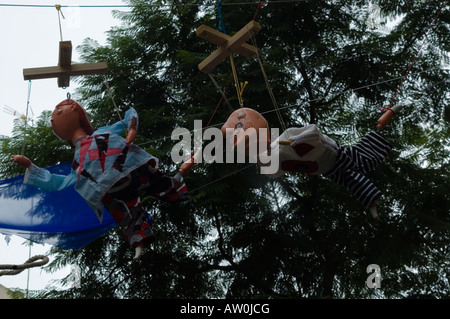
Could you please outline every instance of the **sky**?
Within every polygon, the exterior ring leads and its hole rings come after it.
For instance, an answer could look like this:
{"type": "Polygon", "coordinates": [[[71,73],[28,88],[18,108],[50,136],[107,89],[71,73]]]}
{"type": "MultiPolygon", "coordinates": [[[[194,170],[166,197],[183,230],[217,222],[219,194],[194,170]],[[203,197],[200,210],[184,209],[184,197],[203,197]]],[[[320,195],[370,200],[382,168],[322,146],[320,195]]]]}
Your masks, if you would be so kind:
{"type": "MultiPolygon", "coordinates": [[[[15,116],[5,109],[15,110],[19,114],[25,114],[27,109],[28,89],[29,83],[23,79],[23,68],[54,66],[58,65],[59,45],[61,38],[57,9],[53,6],[59,3],[62,7],[61,28],[63,41],[73,41],[72,61],[79,62],[76,47],[82,44],[84,39],[91,38],[104,45],[106,41],[106,33],[112,26],[120,25],[121,21],[112,17],[112,10],[129,11],[127,7],[119,7],[127,4],[120,0],[40,0],[36,1],[16,0],[0,0],[0,109],[0,135],[11,136],[15,116]],[[3,4],[26,5],[43,5],[52,7],[22,7],[2,6],[3,4]],[[86,5],[107,6],[109,7],[82,7],[86,5]]],[[[65,89],[58,88],[57,79],[32,80],[30,94],[29,113],[31,120],[36,118],[45,110],[52,110],[57,103],[65,99],[68,93],[73,93],[77,86],[75,82],[71,81],[70,87],[65,89]]],[[[55,286],[55,280],[65,277],[72,272],[73,267],[68,267],[54,274],[48,274],[39,268],[32,268],[29,272],[25,270],[21,274],[13,276],[0,276],[0,285],[10,288],[17,288],[35,290],[43,289],[49,286],[55,286]]],[[[0,264],[22,264],[29,258],[30,249],[26,241],[19,237],[12,236],[8,245],[4,235],[0,234],[0,264]]],[[[33,244],[31,248],[31,256],[42,254],[47,254],[51,246],[47,245],[33,244]]]]}

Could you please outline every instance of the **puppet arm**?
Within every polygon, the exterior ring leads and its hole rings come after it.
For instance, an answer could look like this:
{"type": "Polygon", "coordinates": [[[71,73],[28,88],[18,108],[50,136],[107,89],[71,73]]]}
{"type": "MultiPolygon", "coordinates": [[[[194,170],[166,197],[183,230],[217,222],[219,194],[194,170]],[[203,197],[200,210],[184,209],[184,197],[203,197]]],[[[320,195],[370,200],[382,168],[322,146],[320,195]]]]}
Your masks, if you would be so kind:
{"type": "Polygon", "coordinates": [[[137,118],[132,118],[130,123],[126,140],[126,144],[129,145],[134,142],[137,136],[137,118]]]}
{"type": "Polygon", "coordinates": [[[72,170],[70,174],[68,175],[51,174],[48,170],[39,167],[33,164],[31,164],[27,169],[24,178],[24,184],[27,184],[51,191],[57,191],[62,190],[75,184],[76,182],[76,173],[72,170]]]}
{"type": "Polygon", "coordinates": [[[128,145],[135,141],[136,137],[137,137],[138,121],[138,115],[137,111],[133,108],[131,107],[125,114],[124,124],[127,126],[128,132],[126,140],[126,144],[128,145]]]}
{"type": "MultiPolygon", "coordinates": [[[[138,126],[138,115],[135,109],[131,107],[125,114],[125,118],[121,121],[116,122],[116,123],[109,126],[102,127],[96,130],[93,134],[112,133],[119,135],[123,132],[124,129],[128,130],[130,136],[130,131],[132,131],[130,138],[131,142],[136,138],[137,133],[136,133],[138,126]],[[133,137],[134,134],[134,139],[133,137]]],[[[128,135],[127,138],[128,141],[128,135]]]]}
{"type": "Polygon", "coordinates": [[[32,164],[31,160],[30,160],[26,157],[22,155],[13,155],[12,158],[13,161],[18,164],[26,168],[30,167],[32,164]]]}

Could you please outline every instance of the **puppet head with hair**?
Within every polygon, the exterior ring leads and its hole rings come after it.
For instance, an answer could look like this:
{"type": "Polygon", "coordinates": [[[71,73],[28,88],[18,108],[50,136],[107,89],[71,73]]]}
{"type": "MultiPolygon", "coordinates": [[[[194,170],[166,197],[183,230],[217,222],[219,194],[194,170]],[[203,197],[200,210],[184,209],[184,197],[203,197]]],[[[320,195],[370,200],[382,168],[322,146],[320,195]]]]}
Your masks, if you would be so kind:
{"type": "Polygon", "coordinates": [[[76,139],[83,136],[90,135],[95,131],[83,107],[75,101],[71,99],[66,99],[58,104],[52,114],[51,119],[51,127],[56,136],[65,141],[68,142],[71,147],[74,148],[74,143],[76,139]]]}

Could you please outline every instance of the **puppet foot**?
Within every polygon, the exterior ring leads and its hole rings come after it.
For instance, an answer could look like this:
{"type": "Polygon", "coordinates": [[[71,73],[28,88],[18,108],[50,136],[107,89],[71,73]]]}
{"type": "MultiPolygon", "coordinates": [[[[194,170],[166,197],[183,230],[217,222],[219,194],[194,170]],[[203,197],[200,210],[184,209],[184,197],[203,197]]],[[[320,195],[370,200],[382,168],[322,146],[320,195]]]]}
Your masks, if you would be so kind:
{"type": "Polygon", "coordinates": [[[138,244],[138,246],[136,246],[135,251],[135,255],[133,259],[134,260],[139,260],[142,255],[143,250],[143,246],[142,244],[138,244]]]}
{"type": "Polygon", "coordinates": [[[373,218],[375,219],[379,219],[379,217],[377,211],[376,204],[374,201],[369,207],[370,212],[373,218]]]}
{"type": "Polygon", "coordinates": [[[395,113],[403,107],[403,105],[396,105],[391,108],[388,108],[384,114],[380,117],[377,123],[377,129],[381,130],[382,129],[387,125],[389,124],[391,120],[395,113]]]}

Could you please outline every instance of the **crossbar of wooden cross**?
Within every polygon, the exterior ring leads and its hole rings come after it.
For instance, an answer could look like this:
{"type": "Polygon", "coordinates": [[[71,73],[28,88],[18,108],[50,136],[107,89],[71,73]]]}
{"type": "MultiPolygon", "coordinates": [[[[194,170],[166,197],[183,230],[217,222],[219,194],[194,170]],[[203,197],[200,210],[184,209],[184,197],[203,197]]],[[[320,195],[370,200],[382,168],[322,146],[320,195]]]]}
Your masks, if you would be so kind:
{"type": "Polygon", "coordinates": [[[261,29],[261,27],[259,23],[255,21],[251,21],[239,31],[232,36],[231,37],[219,31],[202,24],[196,31],[196,36],[220,46],[198,65],[199,70],[205,73],[209,72],[225,59],[233,53],[236,53],[248,58],[255,56],[258,51],[256,47],[246,43],[249,39],[261,29]]]}
{"type": "Polygon", "coordinates": [[[58,87],[69,87],[70,83],[70,77],[75,76],[99,74],[105,74],[109,70],[106,62],[78,64],[72,64],[72,45],[71,41],[61,41],[59,47],[59,59],[58,66],[30,68],[23,69],[24,80],[31,80],[51,78],[58,78],[58,87]]]}

